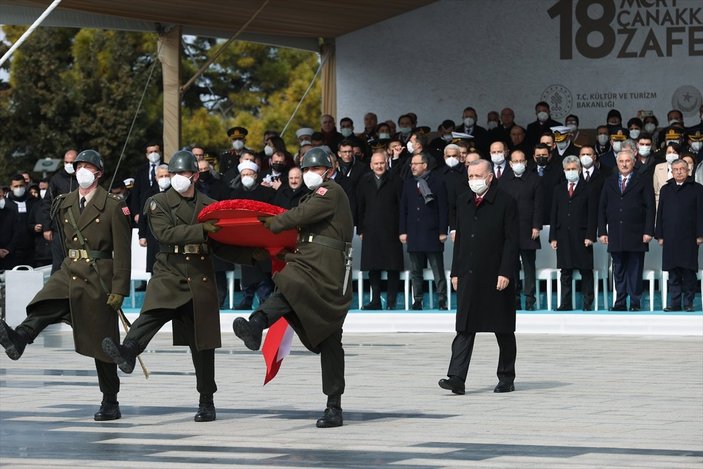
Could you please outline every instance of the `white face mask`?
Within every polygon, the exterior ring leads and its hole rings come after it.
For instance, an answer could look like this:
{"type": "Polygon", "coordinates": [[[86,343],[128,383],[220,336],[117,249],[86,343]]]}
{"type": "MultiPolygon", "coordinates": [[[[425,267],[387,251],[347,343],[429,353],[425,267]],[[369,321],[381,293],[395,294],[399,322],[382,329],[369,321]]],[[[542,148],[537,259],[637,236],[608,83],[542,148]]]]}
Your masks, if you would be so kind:
{"type": "Polygon", "coordinates": [[[646,123],[644,126],[645,131],[650,134],[651,134],[656,130],[656,126],[655,124],[650,122],[651,123],[646,123]]]}
{"type": "Polygon", "coordinates": [[[23,186],[19,187],[17,187],[12,189],[12,191],[13,195],[17,198],[19,198],[23,197],[26,191],[26,188],[23,186]]]}
{"type": "Polygon", "coordinates": [[[505,158],[504,153],[491,153],[491,160],[494,164],[499,165],[503,164],[505,162],[505,158]]]}
{"type": "Polygon", "coordinates": [[[300,142],[300,146],[310,145],[313,143],[309,140],[303,140],[300,142]]]}
{"type": "Polygon", "coordinates": [[[165,191],[166,190],[171,186],[171,181],[169,177],[162,177],[157,180],[158,185],[160,189],[165,191]]]}
{"type": "Polygon", "coordinates": [[[340,129],[340,133],[345,137],[349,137],[352,135],[353,131],[351,128],[346,128],[346,127],[340,129]]]}
{"type": "Polygon", "coordinates": [[[669,153],[665,156],[667,163],[671,164],[672,163],[676,160],[679,159],[679,155],[675,153],[669,153]]]}
{"type": "Polygon", "coordinates": [[[487,189],[488,187],[487,183],[485,179],[470,179],[469,182],[470,189],[476,194],[480,195],[484,193],[487,189]]]}
{"type": "Polygon", "coordinates": [[[247,175],[248,176],[242,176],[241,181],[244,187],[246,188],[250,188],[254,186],[255,182],[255,178],[247,175]]]}
{"type": "Polygon", "coordinates": [[[272,156],[274,151],[273,147],[269,146],[271,145],[266,145],[264,148],[264,152],[266,156],[272,156]]]}
{"type": "Polygon", "coordinates": [[[474,119],[470,117],[467,117],[463,119],[463,122],[466,127],[473,127],[475,123],[475,121],[474,119]]]}
{"type": "Polygon", "coordinates": [[[451,134],[446,134],[442,136],[442,138],[445,142],[449,142],[453,139],[452,138],[451,134]]]}
{"type": "Polygon", "coordinates": [[[309,170],[303,174],[303,180],[305,184],[309,189],[313,190],[320,186],[323,182],[323,177],[317,173],[312,171],[313,170],[309,170]]]}
{"type": "Polygon", "coordinates": [[[234,140],[232,143],[232,147],[236,150],[240,150],[244,148],[244,142],[241,140],[234,140]]]}
{"type": "Polygon", "coordinates": [[[638,146],[638,152],[641,156],[648,157],[651,151],[651,146],[647,145],[641,145],[643,146],[638,146]]]}
{"type": "Polygon", "coordinates": [[[390,139],[391,137],[389,133],[379,133],[378,136],[379,139],[390,139]]]}
{"type": "Polygon", "coordinates": [[[703,146],[703,142],[697,141],[699,142],[692,142],[691,145],[691,149],[696,152],[698,152],[703,146]]]}
{"type": "Polygon", "coordinates": [[[573,123],[565,125],[572,131],[570,132],[576,132],[578,130],[578,126],[575,124],[573,123]]]}
{"type": "Polygon", "coordinates": [[[447,157],[445,160],[446,165],[452,168],[458,165],[459,163],[459,159],[453,156],[449,156],[451,157],[447,157]]]}
{"type": "Polygon", "coordinates": [[[672,126],[676,124],[679,124],[680,123],[679,120],[675,119],[671,119],[669,122],[669,125],[672,126]]]}
{"type": "Polygon", "coordinates": [[[537,118],[540,122],[544,122],[548,120],[549,119],[549,115],[547,112],[541,111],[537,113],[537,118]]]}
{"type": "Polygon", "coordinates": [[[641,132],[640,129],[633,129],[629,131],[629,135],[631,139],[637,139],[639,136],[641,132]]]}
{"type": "Polygon", "coordinates": [[[414,151],[414,147],[413,143],[409,141],[408,143],[407,141],[406,147],[408,151],[408,152],[412,154],[414,151]]]}
{"type": "Polygon", "coordinates": [[[591,155],[582,155],[581,157],[580,155],[580,160],[583,167],[588,168],[589,168],[593,165],[594,161],[591,155]]]}
{"type": "Polygon", "coordinates": [[[5,198],[1,198],[3,199],[0,199],[0,210],[4,209],[6,204],[5,198]]]}
{"type": "Polygon", "coordinates": [[[612,148],[614,152],[619,152],[622,148],[622,142],[620,141],[616,141],[612,142],[612,148]]]}
{"type": "Polygon", "coordinates": [[[409,127],[399,127],[398,130],[401,133],[405,135],[409,134],[410,133],[412,129],[409,127]]]}
{"type": "Polygon", "coordinates": [[[184,176],[179,174],[177,174],[171,177],[171,186],[178,192],[182,194],[186,192],[190,188],[191,184],[190,178],[184,176]]]}
{"type": "Polygon", "coordinates": [[[75,169],[73,165],[73,163],[65,163],[64,165],[64,169],[67,173],[71,175],[75,173],[75,169]]]}
{"type": "Polygon", "coordinates": [[[568,141],[565,141],[561,142],[556,142],[556,146],[559,151],[563,151],[568,147],[569,143],[568,141]]]}
{"type": "Polygon", "coordinates": [[[568,182],[572,183],[578,181],[579,177],[579,171],[577,170],[565,170],[564,173],[566,178],[568,182]]]}
{"type": "Polygon", "coordinates": [[[41,189],[40,192],[40,198],[43,199],[45,197],[47,190],[48,189],[41,189]]]}
{"type": "Polygon", "coordinates": [[[608,143],[609,137],[607,134],[600,134],[597,136],[597,140],[600,145],[605,145],[608,143]]]}
{"type": "Polygon", "coordinates": [[[86,168],[80,168],[76,173],[76,178],[78,183],[81,188],[85,189],[89,187],[94,183],[95,179],[95,174],[91,171],[86,168]]]}
{"type": "Polygon", "coordinates": [[[152,152],[147,155],[148,160],[153,164],[155,164],[159,162],[161,157],[160,158],[160,154],[157,152],[152,152]]]}
{"type": "Polygon", "coordinates": [[[494,129],[498,127],[498,122],[494,121],[488,121],[487,126],[488,129],[490,130],[494,129]]]}
{"type": "Polygon", "coordinates": [[[525,171],[526,167],[525,163],[512,163],[511,166],[513,173],[517,176],[521,176],[525,171]]]}

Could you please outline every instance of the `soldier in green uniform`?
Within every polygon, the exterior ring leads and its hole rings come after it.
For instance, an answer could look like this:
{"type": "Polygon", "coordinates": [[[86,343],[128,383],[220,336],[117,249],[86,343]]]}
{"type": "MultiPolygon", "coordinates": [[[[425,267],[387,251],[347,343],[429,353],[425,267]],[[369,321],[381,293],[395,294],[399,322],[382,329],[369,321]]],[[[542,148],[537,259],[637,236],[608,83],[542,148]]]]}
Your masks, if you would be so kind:
{"type": "Polygon", "coordinates": [[[250,249],[229,247],[208,240],[208,233],[218,231],[217,219],[198,224],[197,217],[203,208],[215,201],[194,189],[199,174],[196,158],[188,151],[177,151],[170,160],[171,188],[148,199],[144,207],[150,228],[159,245],[152,276],[148,284],[141,313],[120,345],[111,337],[105,337],[102,348],[125,374],[133,371],[137,355],[143,352],[152,338],[165,323],[173,321],[173,345],[189,345],[196,375],[196,384],[200,397],[199,408],[193,419],[198,422],[212,421],[217,418],[212,395],[216,392],[214,361],[214,351],[221,346],[219,307],[212,256],[213,252],[234,263],[253,264],[253,256],[262,257],[262,252],[250,249]]]}
{"type": "Polygon", "coordinates": [[[285,317],[308,349],[321,356],[323,394],[327,395],[327,407],[317,423],[318,428],[342,426],[343,422],[341,399],[345,387],[344,372],[344,353],[342,345],[342,327],[352,299],[350,284],[351,250],[353,223],[349,202],[344,190],[329,178],[331,165],[328,155],[321,148],[313,148],[304,155],[301,164],[305,183],[312,192],[303,198],[298,206],[277,216],[260,218],[268,229],[275,233],[294,228],[299,230],[299,238],[295,251],[285,256],[286,266],[272,278],[277,289],[248,319],[236,318],[233,324],[234,332],[250,350],[259,350],[263,331],[281,317],[285,317]]]}
{"type": "Polygon", "coordinates": [[[63,322],[72,326],[76,352],[94,358],[100,390],[103,394],[102,406],[94,416],[95,421],[114,420],[121,417],[117,396],[120,385],[116,366],[101,348],[101,339],[106,336],[117,340],[119,336],[117,312],[129,290],[131,251],[131,232],[128,209],[122,199],[109,193],[97,184],[103,173],[103,161],[95,150],[85,150],[79,154],[73,163],[79,188],[67,194],[60,195],[53,201],[51,213],[58,223],[66,256],[61,265],[27,307],[27,318],[14,330],[0,319],[0,342],[11,359],[16,360],[20,358],[27,344],[31,343],[47,325],[63,322]]]}

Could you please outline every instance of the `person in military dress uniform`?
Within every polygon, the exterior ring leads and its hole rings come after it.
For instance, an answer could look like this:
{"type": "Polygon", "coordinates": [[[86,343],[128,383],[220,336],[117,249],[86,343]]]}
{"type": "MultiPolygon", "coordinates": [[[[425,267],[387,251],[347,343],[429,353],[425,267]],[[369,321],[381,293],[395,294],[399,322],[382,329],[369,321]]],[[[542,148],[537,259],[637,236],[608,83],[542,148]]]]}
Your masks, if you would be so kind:
{"type": "Polygon", "coordinates": [[[221,153],[218,164],[218,171],[223,176],[226,172],[235,167],[240,163],[240,157],[244,151],[251,151],[246,146],[246,140],[248,133],[247,129],[243,127],[233,127],[227,130],[227,135],[231,142],[232,148],[221,153]]]}
{"type": "Polygon", "coordinates": [[[341,398],[345,388],[344,369],[344,351],[342,345],[342,327],[352,299],[350,284],[351,250],[353,223],[351,211],[345,191],[329,178],[332,163],[323,149],[313,148],[304,155],[301,164],[305,183],[312,193],[304,197],[298,206],[277,216],[261,217],[261,221],[275,234],[293,228],[298,228],[299,236],[295,251],[285,256],[286,266],[273,277],[277,290],[248,318],[236,318],[233,324],[234,332],[251,351],[260,349],[263,330],[274,324],[281,317],[285,317],[306,347],[321,356],[322,384],[323,392],[327,397],[327,406],[322,417],[317,422],[317,428],[342,426],[343,422],[341,398]]]}
{"type": "Polygon", "coordinates": [[[64,322],[72,326],[76,352],[93,357],[103,398],[100,409],[94,416],[95,421],[114,420],[121,417],[117,396],[120,386],[117,368],[101,348],[100,339],[107,336],[115,340],[119,337],[117,312],[129,291],[131,244],[130,212],[122,199],[109,193],[97,184],[103,173],[102,157],[95,150],[84,150],[73,161],[79,189],[55,197],[50,214],[57,221],[66,256],[61,265],[27,307],[27,318],[14,330],[0,319],[0,342],[11,359],[18,360],[26,347],[49,325],[64,322]]]}
{"type": "Polygon", "coordinates": [[[203,208],[215,201],[195,190],[198,173],[196,158],[188,151],[177,151],[170,160],[171,188],[147,199],[145,209],[151,231],[159,244],[152,276],[148,284],[142,310],[120,346],[110,335],[103,340],[102,349],[126,374],[133,371],[137,355],[143,352],[152,338],[165,323],[173,321],[173,345],[189,345],[196,375],[196,384],[200,397],[199,408],[193,419],[198,422],[212,421],[217,418],[212,395],[216,392],[214,364],[214,351],[221,346],[219,309],[212,255],[212,252],[233,262],[251,264],[254,250],[224,246],[208,240],[208,233],[218,231],[217,219],[198,224],[197,217],[203,208]]]}

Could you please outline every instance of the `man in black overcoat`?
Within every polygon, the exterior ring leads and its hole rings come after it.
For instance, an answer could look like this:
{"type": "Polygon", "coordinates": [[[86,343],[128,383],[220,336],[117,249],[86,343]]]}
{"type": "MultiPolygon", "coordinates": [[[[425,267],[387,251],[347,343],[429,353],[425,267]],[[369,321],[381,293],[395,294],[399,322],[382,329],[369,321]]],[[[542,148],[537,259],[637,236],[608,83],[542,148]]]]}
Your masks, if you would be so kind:
{"type": "Polygon", "coordinates": [[[642,291],[642,278],[645,253],[654,234],[655,202],[651,181],[645,181],[639,173],[634,172],[635,158],[631,150],[621,150],[616,159],[618,171],[605,181],[600,198],[598,222],[598,233],[600,242],[607,245],[613,260],[613,273],[617,294],[615,303],[610,309],[614,311],[626,311],[626,297],[630,296],[630,311],[639,311],[642,291]]]}
{"type": "Polygon", "coordinates": [[[466,381],[476,332],[495,332],[500,350],[497,373],[499,381],[493,392],[509,392],[514,391],[516,349],[515,330],[514,278],[518,252],[518,223],[517,204],[512,197],[494,186],[491,163],[485,160],[478,160],[469,165],[468,176],[472,192],[464,193],[457,201],[457,225],[451,274],[452,285],[457,291],[456,336],[452,344],[452,354],[446,379],[439,380],[439,386],[456,394],[464,394],[466,381]]]}
{"type": "Polygon", "coordinates": [[[696,291],[696,273],[699,269],[698,260],[698,250],[703,241],[703,186],[694,182],[688,175],[687,163],[680,159],[672,163],[672,178],[661,189],[656,221],[655,236],[662,247],[662,269],[667,271],[669,275],[668,283],[671,299],[665,311],[680,311],[682,304],[685,311],[693,311],[693,302],[696,291]]]}
{"type": "Polygon", "coordinates": [[[593,245],[596,239],[598,194],[593,190],[594,186],[587,184],[581,176],[581,166],[579,158],[575,156],[567,156],[562,163],[566,179],[554,189],[549,236],[551,247],[557,251],[557,266],[561,271],[561,301],[558,310],[568,311],[573,309],[572,298],[572,275],[574,269],[579,269],[582,279],[583,311],[592,310],[594,295],[593,268],[593,245]]]}
{"type": "Polygon", "coordinates": [[[361,309],[374,310],[382,309],[381,300],[381,273],[387,271],[387,309],[394,309],[400,284],[400,273],[403,269],[403,258],[402,245],[398,236],[398,219],[402,182],[388,171],[385,150],[381,149],[375,151],[371,158],[371,171],[360,177],[356,195],[358,215],[357,224],[357,234],[362,237],[361,256],[361,271],[368,271],[372,294],[371,301],[361,309]]]}

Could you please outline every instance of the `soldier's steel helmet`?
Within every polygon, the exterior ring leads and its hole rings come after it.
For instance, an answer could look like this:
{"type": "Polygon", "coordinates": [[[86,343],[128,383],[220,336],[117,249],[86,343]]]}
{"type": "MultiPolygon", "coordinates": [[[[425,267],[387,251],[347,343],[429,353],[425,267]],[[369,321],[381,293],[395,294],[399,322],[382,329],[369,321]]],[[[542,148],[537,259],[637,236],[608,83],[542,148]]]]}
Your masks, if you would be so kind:
{"type": "Polygon", "coordinates": [[[306,152],[302,159],[300,166],[301,170],[302,169],[319,166],[330,168],[332,166],[329,158],[327,154],[323,149],[319,148],[312,148],[306,152]]]}
{"type": "Polygon", "coordinates": [[[101,157],[99,153],[95,150],[89,149],[90,150],[85,150],[79,153],[73,163],[74,168],[76,168],[78,163],[82,162],[86,162],[91,164],[96,167],[99,171],[103,171],[103,162],[101,157]]]}
{"type": "Polygon", "coordinates": [[[169,172],[173,173],[182,172],[198,172],[198,167],[196,158],[190,151],[183,150],[175,152],[169,161],[168,168],[169,172]]]}

